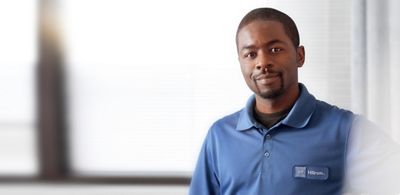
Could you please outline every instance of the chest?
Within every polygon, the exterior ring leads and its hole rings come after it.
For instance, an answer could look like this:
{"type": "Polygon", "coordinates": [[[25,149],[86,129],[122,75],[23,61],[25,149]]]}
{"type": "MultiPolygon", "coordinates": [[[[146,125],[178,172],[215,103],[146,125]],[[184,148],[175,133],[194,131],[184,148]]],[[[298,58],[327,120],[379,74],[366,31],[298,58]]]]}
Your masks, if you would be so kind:
{"type": "Polygon", "coordinates": [[[299,193],[302,189],[313,189],[317,190],[319,188],[327,190],[331,187],[338,187],[341,183],[343,176],[346,137],[340,131],[342,130],[332,127],[312,128],[297,130],[283,127],[267,133],[255,130],[251,133],[242,134],[241,140],[234,140],[240,137],[238,135],[230,137],[234,142],[228,141],[220,145],[218,165],[220,183],[223,189],[231,190],[237,194],[244,189],[251,189],[256,190],[253,192],[272,194],[278,192],[281,194],[299,193]]]}

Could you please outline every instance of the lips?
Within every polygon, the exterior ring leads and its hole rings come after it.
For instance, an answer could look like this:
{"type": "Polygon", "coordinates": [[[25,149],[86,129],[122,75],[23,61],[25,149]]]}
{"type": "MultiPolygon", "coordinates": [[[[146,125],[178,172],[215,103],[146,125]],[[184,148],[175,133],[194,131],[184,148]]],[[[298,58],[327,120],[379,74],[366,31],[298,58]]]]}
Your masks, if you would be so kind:
{"type": "Polygon", "coordinates": [[[262,74],[258,76],[255,78],[256,82],[264,85],[268,85],[273,83],[279,79],[280,78],[280,74],[278,73],[269,73],[265,74],[262,74]]]}

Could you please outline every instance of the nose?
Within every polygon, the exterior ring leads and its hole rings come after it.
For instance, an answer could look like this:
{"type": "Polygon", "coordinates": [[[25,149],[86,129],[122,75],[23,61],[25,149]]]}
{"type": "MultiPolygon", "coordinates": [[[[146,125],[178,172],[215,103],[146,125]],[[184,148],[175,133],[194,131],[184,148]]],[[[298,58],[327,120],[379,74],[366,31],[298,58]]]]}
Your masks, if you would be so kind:
{"type": "Polygon", "coordinates": [[[268,57],[264,55],[260,55],[255,67],[257,70],[262,71],[268,71],[266,70],[272,68],[273,65],[271,61],[268,57]]]}
{"type": "Polygon", "coordinates": [[[264,70],[269,69],[273,66],[272,65],[271,63],[257,63],[259,64],[255,64],[257,65],[255,66],[257,70],[264,70]]]}

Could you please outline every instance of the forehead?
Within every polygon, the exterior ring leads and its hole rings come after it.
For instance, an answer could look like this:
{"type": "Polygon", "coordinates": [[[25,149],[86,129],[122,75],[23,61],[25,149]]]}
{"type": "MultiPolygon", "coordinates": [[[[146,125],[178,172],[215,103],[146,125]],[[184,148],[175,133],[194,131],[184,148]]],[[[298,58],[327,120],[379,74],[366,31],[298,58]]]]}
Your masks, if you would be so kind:
{"type": "Polygon", "coordinates": [[[239,30],[237,40],[237,45],[239,49],[245,46],[263,44],[267,44],[272,41],[276,42],[277,41],[284,43],[290,43],[290,39],[284,29],[283,25],[279,22],[275,21],[255,20],[244,26],[239,30]]]}

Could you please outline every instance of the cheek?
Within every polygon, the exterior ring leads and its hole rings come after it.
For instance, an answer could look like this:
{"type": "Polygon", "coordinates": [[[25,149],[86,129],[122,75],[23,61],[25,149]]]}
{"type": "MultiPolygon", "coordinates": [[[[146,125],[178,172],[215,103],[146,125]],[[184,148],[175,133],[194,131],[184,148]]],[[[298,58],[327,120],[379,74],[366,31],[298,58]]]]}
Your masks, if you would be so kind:
{"type": "Polygon", "coordinates": [[[252,66],[246,65],[241,64],[241,68],[240,66],[242,74],[245,81],[249,86],[251,86],[253,82],[252,83],[252,78],[251,78],[253,70],[251,67],[252,66]]]}
{"type": "Polygon", "coordinates": [[[290,68],[289,66],[284,72],[283,77],[287,80],[297,80],[298,68],[297,64],[292,64],[290,68]]]}
{"type": "Polygon", "coordinates": [[[247,74],[247,76],[251,75],[251,74],[253,70],[253,66],[250,64],[240,64],[241,70],[243,75],[246,76],[247,74]]]}

